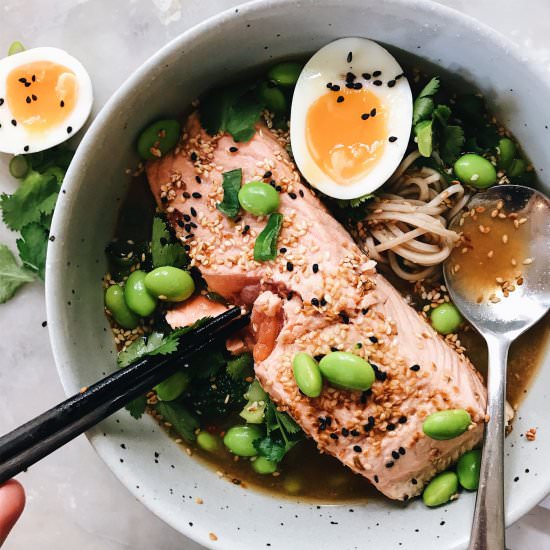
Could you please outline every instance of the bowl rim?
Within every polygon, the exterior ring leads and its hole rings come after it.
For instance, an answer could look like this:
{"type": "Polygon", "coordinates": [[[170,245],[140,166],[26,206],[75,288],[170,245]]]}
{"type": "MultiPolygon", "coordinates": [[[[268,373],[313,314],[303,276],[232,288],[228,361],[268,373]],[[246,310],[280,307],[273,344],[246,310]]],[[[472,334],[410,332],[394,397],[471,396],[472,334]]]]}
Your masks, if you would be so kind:
{"type": "MultiPolygon", "coordinates": [[[[317,4],[320,0],[252,0],[224,10],[198,23],[171,40],[141,64],[121,85],[104,104],[91,123],[79,145],[63,181],[62,190],[72,189],[72,193],[66,193],[62,206],[55,209],[51,227],[51,234],[62,235],[66,220],[78,193],[78,174],[84,170],[88,162],[88,149],[107,127],[112,115],[141,80],[175,50],[181,49],[186,44],[237,17],[260,15],[264,9],[282,7],[304,9],[307,4],[317,4]]],[[[64,304],[60,290],[63,286],[63,273],[59,268],[63,247],[49,246],[46,264],[45,292],[47,317],[49,321],[49,337],[57,372],[66,395],[70,395],[76,383],[75,374],[64,359],[67,355],[66,337],[63,330],[64,304]]],[[[550,91],[550,76],[540,68],[530,55],[526,55],[518,45],[496,30],[471,16],[430,0],[385,0],[385,4],[395,5],[406,10],[418,8],[432,13],[434,17],[441,16],[458,21],[471,32],[494,44],[500,50],[504,50],[519,63],[523,63],[536,80],[542,81],[550,91]]],[[[212,541],[197,531],[181,527],[161,503],[144,498],[115,468],[114,459],[96,445],[88,431],[85,435],[95,451],[130,493],[167,524],[184,535],[208,548],[214,548],[212,541]]],[[[535,506],[550,493],[550,475],[544,483],[539,483],[538,488],[514,510],[506,513],[506,525],[510,526],[535,506]]]]}

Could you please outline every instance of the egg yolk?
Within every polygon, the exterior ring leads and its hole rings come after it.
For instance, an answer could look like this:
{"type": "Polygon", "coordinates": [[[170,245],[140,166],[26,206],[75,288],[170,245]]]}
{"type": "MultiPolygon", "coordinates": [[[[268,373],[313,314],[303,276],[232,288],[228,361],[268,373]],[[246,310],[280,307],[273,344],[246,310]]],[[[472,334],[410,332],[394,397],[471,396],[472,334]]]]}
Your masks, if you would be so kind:
{"type": "Polygon", "coordinates": [[[74,109],[78,88],[76,76],[74,72],[66,67],[49,61],[39,61],[19,66],[8,74],[6,84],[6,99],[11,113],[17,124],[22,124],[28,131],[43,131],[61,124],[74,109]]]}
{"type": "Polygon", "coordinates": [[[339,185],[349,185],[368,173],[382,156],[387,135],[385,114],[379,98],[369,90],[354,90],[346,89],[338,92],[330,91],[318,98],[308,110],[306,118],[306,140],[311,155],[318,166],[339,185]]]}

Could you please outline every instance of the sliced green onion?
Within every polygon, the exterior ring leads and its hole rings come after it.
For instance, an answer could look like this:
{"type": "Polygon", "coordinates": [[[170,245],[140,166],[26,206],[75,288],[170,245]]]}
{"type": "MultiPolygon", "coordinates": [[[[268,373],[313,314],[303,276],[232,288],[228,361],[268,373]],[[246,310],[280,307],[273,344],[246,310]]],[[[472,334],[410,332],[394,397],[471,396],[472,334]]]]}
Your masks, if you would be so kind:
{"type": "Polygon", "coordinates": [[[241,168],[229,171],[222,174],[223,178],[222,186],[224,191],[223,201],[217,204],[216,207],[224,214],[231,218],[236,217],[240,209],[240,204],[238,198],[238,194],[241,187],[242,175],[242,171],[241,168]]]}
{"type": "Polygon", "coordinates": [[[254,249],[254,259],[257,261],[266,261],[275,259],[277,254],[277,241],[283,222],[283,215],[279,213],[272,213],[269,218],[265,227],[256,239],[254,249]]]}
{"type": "Polygon", "coordinates": [[[14,41],[10,46],[8,50],[8,56],[16,54],[25,51],[25,48],[20,41],[14,41]]]}
{"type": "Polygon", "coordinates": [[[27,174],[29,170],[29,164],[25,156],[21,155],[16,155],[10,160],[9,167],[9,171],[12,176],[18,179],[24,178],[27,174]]]}

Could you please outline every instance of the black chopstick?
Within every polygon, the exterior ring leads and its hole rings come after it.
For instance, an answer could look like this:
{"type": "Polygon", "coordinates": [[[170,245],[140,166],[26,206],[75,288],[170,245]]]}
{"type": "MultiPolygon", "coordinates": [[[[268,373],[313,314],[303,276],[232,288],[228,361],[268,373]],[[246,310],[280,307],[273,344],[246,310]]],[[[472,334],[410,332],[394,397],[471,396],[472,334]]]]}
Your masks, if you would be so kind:
{"type": "Polygon", "coordinates": [[[182,365],[195,353],[214,343],[224,339],[247,324],[249,320],[249,315],[241,315],[240,308],[233,308],[207,322],[200,328],[194,329],[181,336],[178,351],[169,355],[161,355],[147,356],[110,375],[0,438],[0,484],[14,476],[107,417],[137,397],[146,392],[173,373],[175,364],[182,365]]]}

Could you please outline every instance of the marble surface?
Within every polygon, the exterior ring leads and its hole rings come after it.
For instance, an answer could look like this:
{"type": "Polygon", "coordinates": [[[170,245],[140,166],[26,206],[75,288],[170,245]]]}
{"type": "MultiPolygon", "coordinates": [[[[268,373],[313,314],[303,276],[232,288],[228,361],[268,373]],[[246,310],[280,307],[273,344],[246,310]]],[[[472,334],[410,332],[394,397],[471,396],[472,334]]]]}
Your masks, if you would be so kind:
{"type": "MultiPolygon", "coordinates": [[[[68,548],[114,550],[132,549],[197,550],[201,547],[168,527],[131,496],[109,471],[82,436],[19,477],[27,490],[28,502],[26,511],[4,546],[5,550],[56,550],[68,548]]],[[[95,113],[127,76],[158,48],[190,26],[217,12],[240,3],[235,0],[75,0],[3,0],[0,4],[0,51],[5,51],[12,40],[20,40],[29,47],[49,45],[65,48],[81,60],[90,72],[95,88],[95,113]]],[[[5,432],[64,398],[57,376],[49,345],[47,330],[41,323],[46,320],[43,286],[37,283],[24,288],[10,303],[0,306],[0,385],[3,395],[0,405],[0,434],[5,432]]],[[[550,37],[547,32],[550,4],[545,0],[524,0],[521,4],[515,0],[445,0],[440,2],[480,19],[508,36],[535,57],[545,70],[550,72],[550,37]]],[[[550,548],[550,497],[538,506],[508,530],[507,546],[513,550],[550,548]]],[[[0,157],[0,192],[13,192],[16,183],[7,175],[6,157],[0,157]]],[[[14,236],[0,226],[0,241],[14,245],[14,236]]]]}

